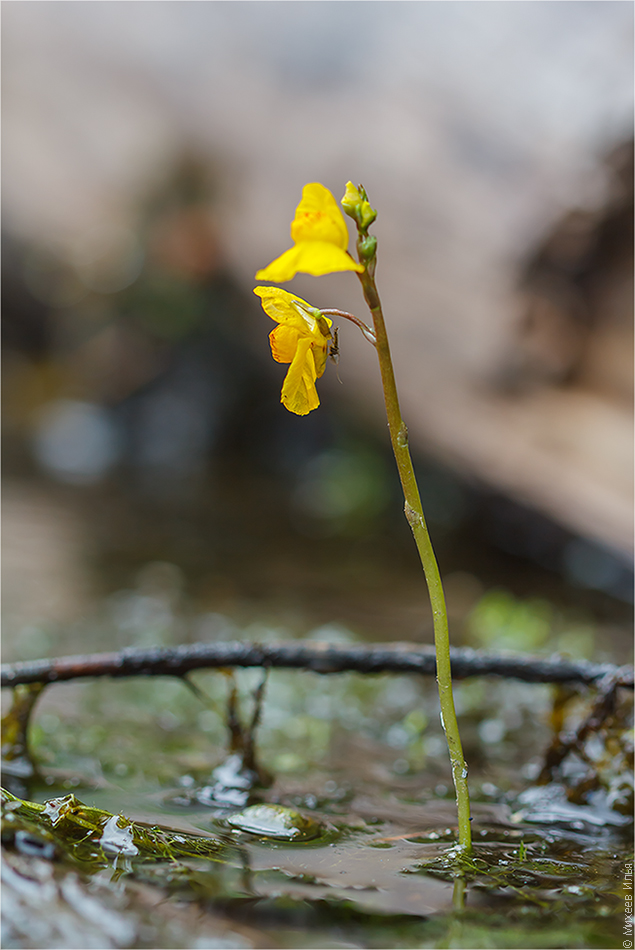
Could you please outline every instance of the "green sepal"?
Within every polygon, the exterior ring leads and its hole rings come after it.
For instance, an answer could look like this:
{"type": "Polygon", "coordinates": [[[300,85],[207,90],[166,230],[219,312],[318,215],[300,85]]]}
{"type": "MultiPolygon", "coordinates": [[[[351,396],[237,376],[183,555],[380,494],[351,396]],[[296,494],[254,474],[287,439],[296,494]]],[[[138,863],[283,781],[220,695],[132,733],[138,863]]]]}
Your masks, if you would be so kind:
{"type": "Polygon", "coordinates": [[[376,255],[377,243],[377,238],[372,235],[368,235],[365,237],[360,239],[357,244],[360,261],[367,263],[373,261],[376,255]]]}

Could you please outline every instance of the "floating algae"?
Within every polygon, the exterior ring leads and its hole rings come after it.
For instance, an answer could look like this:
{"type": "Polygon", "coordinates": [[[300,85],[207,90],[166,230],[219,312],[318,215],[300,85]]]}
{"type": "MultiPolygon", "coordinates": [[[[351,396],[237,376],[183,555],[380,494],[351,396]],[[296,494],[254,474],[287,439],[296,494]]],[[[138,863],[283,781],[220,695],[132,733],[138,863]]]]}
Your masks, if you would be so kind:
{"type": "Polygon", "coordinates": [[[2,794],[2,840],[23,851],[27,848],[46,851],[45,847],[87,870],[95,871],[112,863],[113,857],[133,858],[141,862],[175,862],[177,858],[190,857],[217,858],[228,843],[220,837],[199,836],[170,830],[160,826],[134,822],[122,815],[114,815],[105,810],[88,806],[71,794],[41,804],[20,799],[3,789],[2,794]]]}

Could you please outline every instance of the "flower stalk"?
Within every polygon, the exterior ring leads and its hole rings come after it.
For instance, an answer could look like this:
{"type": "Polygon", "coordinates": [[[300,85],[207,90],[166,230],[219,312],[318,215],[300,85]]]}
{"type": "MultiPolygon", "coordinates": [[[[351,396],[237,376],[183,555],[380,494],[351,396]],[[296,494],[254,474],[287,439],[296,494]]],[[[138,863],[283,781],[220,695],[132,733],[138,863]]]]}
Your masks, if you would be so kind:
{"type": "Polygon", "coordinates": [[[291,226],[292,247],[255,276],[260,279],[283,283],[302,271],[316,276],[346,270],[356,272],[373,319],[373,329],[351,314],[337,310],[318,310],[297,296],[278,288],[258,287],[253,291],[261,300],[264,310],[278,325],[270,335],[272,354],[276,361],[291,364],[282,388],[281,401],[289,411],[304,416],[319,405],[315,382],[323,374],[328,356],[337,359],[337,331],[333,332],[327,315],[343,317],[357,325],[365,337],[377,349],[391,441],[405,498],[405,514],[412,531],[425,574],[433,613],[437,674],[442,723],[447,740],[458,807],[459,842],[457,847],[463,854],[471,850],[470,806],[467,773],[453,700],[447,610],[438,566],[427,528],[408,445],[408,431],[401,414],[386,328],[375,280],[377,238],[367,231],[378,215],[370,205],[365,190],[349,182],[341,204],[346,214],[356,222],[358,263],[347,253],[348,232],[344,218],[331,193],[322,184],[313,182],[305,186],[291,226]]]}
{"type": "MultiPolygon", "coordinates": [[[[426,523],[408,444],[408,430],[402,418],[386,327],[374,276],[376,260],[376,239],[367,233],[367,220],[374,217],[367,212],[368,202],[365,192],[359,188],[360,203],[351,203],[350,210],[344,203],[344,210],[357,222],[358,234],[357,248],[359,260],[366,265],[364,271],[358,274],[366,302],[372,314],[376,349],[379,362],[390,437],[405,499],[404,511],[412,532],[423,568],[432,607],[437,668],[437,678],[442,722],[450,755],[452,774],[457,798],[459,845],[463,851],[471,851],[470,805],[467,772],[455,709],[452,685],[448,620],[444,593],[438,565],[426,523]]],[[[347,197],[352,189],[348,186],[347,197]]]]}
{"type": "Polygon", "coordinates": [[[370,327],[354,315],[347,312],[335,309],[323,309],[320,311],[323,316],[334,316],[346,319],[356,325],[361,331],[364,337],[374,346],[376,345],[375,335],[373,331],[370,327]]]}

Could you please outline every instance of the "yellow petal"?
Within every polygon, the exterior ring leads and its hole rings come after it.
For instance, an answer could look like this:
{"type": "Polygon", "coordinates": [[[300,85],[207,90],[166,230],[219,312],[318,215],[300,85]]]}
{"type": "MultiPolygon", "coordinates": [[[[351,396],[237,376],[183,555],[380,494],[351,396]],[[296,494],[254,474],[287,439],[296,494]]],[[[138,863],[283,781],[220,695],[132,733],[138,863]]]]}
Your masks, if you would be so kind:
{"type": "Polygon", "coordinates": [[[281,392],[281,403],[290,411],[299,415],[305,415],[319,406],[319,399],[315,385],[316,374],[310,339],[299,339],[295,356],[287,373],[281,392]]]}
{"type": "Polygon", "coordinates": [[[256,278],[283,282],[292,278],[298,272],[306,273],[317,276],[335,272],[348,271],[363,272],[364,266],[355,262],[347,253],[329,242],[321,241],[304,241],[296,245],[271,264],[264,270],[257,273],[256,278]]]}
{"type": "Polygon", "coordinates": [[[299,333],[297,329],[280,323],[269,335],[269,338],[273,357],[275,361],[282,363],[290,363],[294,358],[298,347],[299,333]]]}
{"type": "Polygon", "coordinates": [[[255,276],[257,280],[267,280],[274,281],[279,283],[291,280],[301,268],[299,267],[298,263],[300,252],[296,245],[285,252],[273,261],[265,268],[258,271],[255,276]]]}
{"type": "Polygon", "coordinates": [[[341,210],[329,190],[319,183],[309,183],[303,187],[302,199],[296,209],[294,220],[291,226],[291,237],[295,243],[310,240],[326,241],[344,250],[348,247],[348,231],[341,210]]]}
{"type": "Polygon", "coordinates": [[[308,311],[315,309],[301,298],[277,287],[256,287],[253,292],[261,298],[261,302],[264,310],[274,321],[296,327],[298,331],[304,334],[309,333],[315,333],[318,327],[315,317],[308,311]]]}
{"type": "Polygon", "coordinates": [[[316,276],[334,272],[345,271],[363,272],[364,266],[355,262],[346,251],[342,250],[334,245],[323,241],[308,241],[297,244],[296,249],[300,252],[297,270],[316,276]]]}

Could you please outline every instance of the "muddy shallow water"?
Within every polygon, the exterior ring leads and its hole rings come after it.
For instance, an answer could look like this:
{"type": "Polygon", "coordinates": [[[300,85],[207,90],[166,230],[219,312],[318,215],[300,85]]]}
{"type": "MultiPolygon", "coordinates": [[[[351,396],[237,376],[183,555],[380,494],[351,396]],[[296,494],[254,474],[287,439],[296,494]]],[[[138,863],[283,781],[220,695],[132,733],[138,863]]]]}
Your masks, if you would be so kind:
{"type": "MultiPolygon", "coordinates": [[[[5,947],[621,947],[621,892],[629,849],[628,818],[597,801],[592,806],[569,803],[563,785],[533,786],[546,727],[517,745],[502,737],[491,741],[496,714],[511,701],[548,712],[549,688],[493,681],[468,705],[477,682],[460,684],[457,696],[474,765],[472,783],[475,851],[466,869],[466,911],[457,915],[453,909],[454,866],[448,856],[456,839],[455,815],[439,727],[427,720],[435,705],[433,684],[402,676],[334,676],[274,671],[267,685],[257,749],[266,787],[241,788],[225,750],[224,708],[229,686],[223,673],[198,673],[199,696],[174,680],[84,683],[50,687],[36,708],[32,733],[44,780],[32,782],[30,796],[40,802],[71,795],[87,805],[174,834],[222,842],[213,856],[140,857],[97,836],[94,850],[79,857],[60,839],[50,854],[35,835],[20,838],[5,825],[5,947]],[[267,802],[291,816],[303,833],[291,841],[266,818],[267,802]],[[45,929],[39,907],[47,907],[45,929]],[[202,694],[212,698],[203,710],[202,694]]],[[[243,719],[248,720],[257,671],[239,674],[243,719]]]]}
{"type": "Polygon", "coordinates": [[[199,834],[222,840],[220,851],[209,858],[183,858],[140,862],[111,846],[103,851],[99,868],[77,860],[66,866],[63,852],[53,864],[36,851],[36,839],[21,840],[7,851],[4,882],[5,946],[20,947],[608,947],[621,946],[619,886],[622,880],[625,843],[618,833],[587,826],[585,831],[518,822],[510,805],[474,804],[475,849],[468,877],[466,911],[453,914],[453,877],[444,864],[455,836],[453,804],[448,801],[408,802],[387,791],[344,789],[313,775],[308,785],[276,786],[265,797],[302,805],[302,816],[320,822],[321,832],[310,841],[289,843],[261,832],[233,830],[219,811],[190,806],[177,807],[171,794],[144,796],[113,787],[76,790],[79,796],[96,806],[118,808],[134,820],[173,829],[180,837],[199,834]]]}
{"type": "MultiPolygon", "coordinates": [[[[316,947],[621,947],[624,873],[629,857],[628,819],[610,805],[619,802],[628,759],[628,694],[620,696],[621,720],[579,756],[570,756],[546,792],[535,785],[557,719],[559,729],[574,729],[589,711],[590,691],[562,693],[549,686],[480,678],[456,683],[456,700],[470,773],[476,845],[472,863],[465,867],[466,911],[453,912],[453,867],[447,856],[455,841],[454,807],[434,681],[424,677],[269,671],[255,742],[262,787],[218,795],[219,775],[229,786],[227,702],[235,683],[242,723],[248,723],[262,673],[251,669],[229,678],[223,671],[195,672],[188,683],[169,677],[53,684],[38,700],[31,724],[30,742],[41,774],[14,793],[41,803],[73,793],[86,806],[179,833],[223,840],[216,856],[144,860],[97,845],[98,865],[77,859],[60,840],[47,850],[39,839],[6,831],[3,910],[5,947],[305,948],[316,947]],[[285,840],[240,818],[253,801],[287,807],[320,829],[304,840],[285,840]],[[603,775],[597,789],[570,802],[566,794],[582,786],[591,766],[603,775]]],[[[8,606],[6,660],[141,645],[227,639],[275,640],[305,638],[341,643],[427,635],[421,580],[395,538],[382,548],[377,538],[288,540],[272,536],[266,552],[245,542],[255,523],[247,515],[233,547],[224,528],[195,556],[212,567],[197,574],[180,555],[192,539],[192,517],[180,514],[171,532],[110,498],[93,515],[63,494],[25,488],[13,498],[12,515],[24,541],[8,606]]],[[[547,587],[540,597],[489,585],[457,562],[448,575],[449,604],[458,641],[488,648],[554,652],[624,662],[623,608],[572,610],[547,587]]],[[[270,525],[261,522],[255,533],[266,540],[270,525]]]]}

